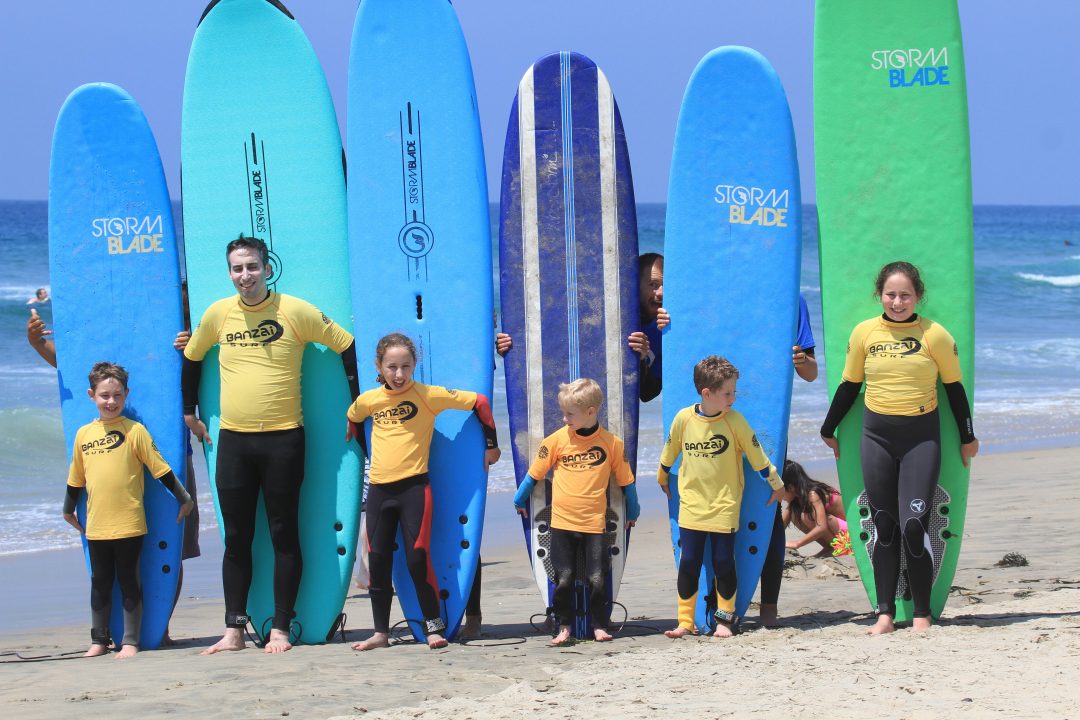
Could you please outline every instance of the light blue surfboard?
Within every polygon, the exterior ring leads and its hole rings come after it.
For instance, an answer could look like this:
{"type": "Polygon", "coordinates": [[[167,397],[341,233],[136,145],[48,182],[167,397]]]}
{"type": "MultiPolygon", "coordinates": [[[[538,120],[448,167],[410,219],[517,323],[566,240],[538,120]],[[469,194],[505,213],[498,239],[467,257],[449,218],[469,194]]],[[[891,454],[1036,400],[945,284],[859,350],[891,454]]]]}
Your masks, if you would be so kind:
{"type": "MultiPolygon", "coordinates": [[[[87,395],[89,371],[97,361],[118,363],[129,371],[129,397],[123,414],[144,424],[177,478],[186,483],[186,429],[183,424],[179,386],[181,358],[171,345],[183,322],[178,253],[169,196],[155,139],[141,109],[130,95],[115,85],[96,83],[78,87],[65,101],[55,125],[50,166],[49,207],[49,254],[61,405],[66,443],[70,453],[78,428],[99,417],[94,403],[87,395]]],[[[170,620],[181,558],[183,525],[176,522],[179,504],[162,484],[144,471],[144,503],[148,527],[140,557],[143,610],[139,645],[146,650],[158,647],[170,620]]],[[[114,586],[111,628],[117,646],[125,631],[119,585],[114,586]]],[[[85,523],[85,492],[79,508],[80,521],[85,523]]]]}
{"type": "MultiPolygon", "coordinates": [[[[797,328],[801,222],[800,188],[795,141],[788,104],[780,79],[765,58],[747,47],[721,47],[708,53],[694,70],[684,96],[678,120],[669,185],[665,235],[665,304],[673,319],[663,339],[664,432],[680,409],[701,401],[693,383],[693,366],[706,355],[722,355],[739,369],[737,410],[745,416],[773,464],[781,470],[785,456],[793,368],[790,355],[797,328]]],[[[737,592],[735,614],[744,615],[759,580],[772,529],[776,506],[765,506],[772,490],[744,459],[744,490],[736,541],[737,592]]],[[[703,588],[712,586],[712,567],[703,572],[697,617],[698,628],[712,628],[712,604],[703,588]]],[[[676,562],[679,557],[677,466],[673,470],[669,511],[676,562]]]]}
{"type": "MultiPolygon", "coordinates": [[[[627,348],[626,337],[638,328],[637,227],[630,163],[621,118],[606,76],[590,59],[577,53],[559,52],[540,58],[523,76],[510,114],[504,151],[500,229],[500,256],[502,327],[515,343],[505,358],[506,388],[515,472],[518,483],[525,476],[543,438],[564,425],[557,400],[558,385],[584,376],[598,381],[606,397],[598,418],[601,424],[624,441],[627,458],[636,471],[638,415],[638,356],[627,348]]],[[[537,586],[546,605],[551,607],[554,575],[549,556],[550,543],[551,483],[537,482],[524,523],[526,543],[537,586]]],[[[623,492],[612,477],[608,492],[607,532],[611,567],[606,579],[609,601],[617,599],[629,538],[623,492]]],[[[576,638],[591,637],[592,626],[584,584],[577,584],[573,630],[576,638]]]]}
{"type": "MultiPolygon", "coordinates": [[[[303,30],[281,4],[267,0],[220,0],[209,5],[196,31],[189,57],[184,93],[181,146],[185,239],[191,317],[195,323],[213,301],[236,294],[227,272],[225,245],[241,233],[263,239],[271,249],[272,289],[307,300],[344,328],[351,327],[343,153],[335,112],[321,66],[303,30]]],[[[344,443],[344,415],[351,400],[340,357],[322,345],[307,345],[302,367],[303,416],[307,442],[305,472],[299,508],[303,570],[292,637],[306,643],[327,642],[337,626],[349,585],[359,525],[361,470],[357,445],[344,443]]],[[[266,638],[273,615],[273,555],[260,498],[254,553],[255,568],[247,606],[257,633],[266,638]]],[[[220,405],[220,378],[216,348],[204,358],[199,410],[215,442],[204,448],[217,507],[215,475],[220,405]]]]}
{"type": "MultiPolygon", "coordinates": [[[[472,71],[466,44],[452,6],[444,0],[364,0],[359,7],[353,31],[349,70],[348,135],[349,172],[348,197],[355,323],[362,389],[375,388],[374,353],[378,339],[391,332],[403,332],[414,340],[419,356],[414,378],[422,383],[480,392],[491,398],[493,377],[492,272],[487,189],[483,150],[472,71]]],[[[433,508],[430,548],[449,639],[455,636],[463,615],[478,562],[487,488],[482,428],[472,412],[447,411],[438,416],[431,446],[430,467],[433,508]]],[[[394,583],[405,617],[412,622],[422,618],[400,537],[394,563],[394,583]]],[[[408,623],[417,640],[427,638],[421,623],[408,623]]]]}

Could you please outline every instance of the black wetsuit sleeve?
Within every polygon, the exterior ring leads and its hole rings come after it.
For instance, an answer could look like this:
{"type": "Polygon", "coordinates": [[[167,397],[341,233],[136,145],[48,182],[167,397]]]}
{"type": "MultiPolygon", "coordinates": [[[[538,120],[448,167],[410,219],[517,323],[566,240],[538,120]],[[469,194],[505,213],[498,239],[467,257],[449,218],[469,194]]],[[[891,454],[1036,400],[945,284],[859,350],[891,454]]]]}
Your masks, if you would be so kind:
{"type": "Polygon", "coordinates": [[[202,361],[195,361],[184,356],[181,375],[181,385],[183,405],[183,411],[185,415],[194,415],[198,402],[198,393],[202,369],[202,361]]]}
{"type": "Polygon", "coordinates": [[[662,387],[662,380],[653,376],[650,370],[650,364],[648,360],[643,358],[640,362],[639,367],[639,399],[643,402],[647,402],[655,398],[661,393],[662,387]]]}
{"type": "Polygon", "coordinates": [[[63,514],[70,514],[75,512],[76,504],[80,494],[83,489],[84,488],[67,485],[65,499],[63,507],[63,514]]]}
{"type": "Polygon", "coordinates": [[[973,442],[976,438],[973,431],[973,422],[966,391],[961,381],[943,385],[958,428],[961,444],[973,442]]]}
{"type": "Polygon", "coordinates": [[[358,379],[357,360],[356,349],[354,340],[341,354],[341,358],[345,374],[349,387],[351,400],[354,401],[360,395],[360,391],[358,379]]]}
{"type": "Polygon", "coordinates": [[[846,381],[842,381],[837,388],[827,414],[820,431],[821,437],[830,438],[834,436],[836,428],[851,408],[858,396],[862,383],[846,381]]]}
{"type": "Polygon", "coordinates": [[[175,474],[171,470],[158,479],[173,495],[182,505],[192,500],[191,496],[179,481],[175,474]]]}
{"type": "Polygon", "coordinates": [[[486,449],[494,449],[498,448],[498,441],[496,428],[488,398],[484,394],[477,393],[477,398],[473,410],[480,421],[485,440],[486,449]]]}

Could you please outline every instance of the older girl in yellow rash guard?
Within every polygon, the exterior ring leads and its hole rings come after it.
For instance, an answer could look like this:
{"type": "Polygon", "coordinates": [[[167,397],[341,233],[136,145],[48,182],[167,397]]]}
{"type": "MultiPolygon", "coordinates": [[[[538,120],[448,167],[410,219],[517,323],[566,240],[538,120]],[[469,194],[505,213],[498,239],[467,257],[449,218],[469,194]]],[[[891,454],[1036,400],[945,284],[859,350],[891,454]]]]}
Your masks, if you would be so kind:
{"type": "Polygon", "coordinates": [[[931,626],[930,598],[934,572],[928,537],[928,521],[933,493],[939,479],[941,452],[936,384],[940,376],[958,427],[961,440],[960,454],[965,465],[978,453],[967,396],[963,386],[956,344],[944,327],[915,313],[916,306],[926,292],[917,267],[903,261],[886,264],[878,274],[875,285],[884,313],[858,324],[851,334],[843,376],[821,429],[821,437],[839,459],[839,445],[833,433],[853,404],[864,381],[866,385],[863,437],[860,446],[863,477],[876,532],[872,561],[874,568],[878,619],[870,635],[894,631],[895,597],[901,564],[901,545],[905,554],[913,604],[913,628],[921,632],[931,626]]]}
{"type": "Polygon", "coordinates": [[[731,637],[738,624],[734,609],[737,580],[734,556],[734,542],[744,485],[742,463],[743,455],[773,490],[767,504],[775,502],[782,496],[783,484],[744,417],[731,408],[735,400],[738,371],[729,361],[717,356],[707,356],[694,367],[694,384],[701,396],[701,403],[680,410],[672,422],[660,460],[658,481],[666,495],[670,496],[668,482],[672,464],[682,454],[679,482],[680,507],[678,520],[681,552],[677,581],[679,626],[664,633],[674,639],[694,632],[694,611],[706,542],[711,540],[717,604],[715,637],[731,637]]]}
{"type": "Polygon", "coordinates": [[[353,644],[352,649],[362,651],[389,646],[389,620],[393,595],[392,567],[395,538],[399,525],[405,542],[406,561],[423,615],[428,644],[432,650],[448,645],[442,634],[446,627],[440,611],[438,587],[430,556],[432,497],[428,473],[430,447],[436,416],[445,409],[473,410],[480,420],[486,439],[485,468],[500,458],[494,422],[488,400],[483,394],[421,384],[412,380],[417,358],[414,343],[404,334],[391,333],[377,343],[375,364],[382,386],[360,394],[348,410],[349,436],[362,437],[362,429],[356,425],[371,416],[372,424],[369,487],[366,505],[366,526],[369,544],[369,592],[372,605],[374,632],[369,639],[353,644]]]}

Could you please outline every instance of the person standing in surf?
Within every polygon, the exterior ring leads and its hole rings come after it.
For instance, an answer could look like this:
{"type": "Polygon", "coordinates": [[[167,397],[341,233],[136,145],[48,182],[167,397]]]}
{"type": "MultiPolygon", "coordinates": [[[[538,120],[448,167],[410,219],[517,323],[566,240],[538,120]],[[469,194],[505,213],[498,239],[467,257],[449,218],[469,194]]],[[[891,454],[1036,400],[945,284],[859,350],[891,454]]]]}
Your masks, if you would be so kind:
{"type": "Polygon", "coordinates": [[[862,473],[876,534],[871,560],[874,568],[878,620],[868,633],[874,635],[893,632],[896,609],[895,599],[903,551],[913,603],[913,630],[926,631],[932,624],[930,601],[935,568],[929,542],[928,525],[934,491],[938,483],[941,459],[941,443],[936,384],[940,377],[957,424],[962,462],[966,467],[979,450],[954,339],[944,327],[915,313],[926,292],[917,267],[907,262],[896,261],[881,267],[875,282],[875,297],[881,301],[883,314],[859,323],[851,333],[843,375],[819,434],[839,460],[839,444],[834,433],[866,382],[863,434],[860,445],[862,473]]]}
{"type": "Polygon", "coordinates": [[[207,309],[184,350],[182,385],[185,424],[200,441],[211,443],[205,424],[195,416],[203,359],[215,344],[220,346],[221,416],[215,480],[225,539],[222,574],[226,610],[224,637],[200,654],[244,649],[243,630],[250,620],[246,610],[252,575],[252,552],[258,497],[262,493],[274,554],[274,616],[265,652],[278,653],[291,649],[290,629],[302,573],[298,510],[305,460],[305,439],[301,403],[301,367],[305,344],[317,342],[340,354],[353,398],[359,394],[353,336],[305,301],[271,290],[266,283],[274,275],[267,248],[261,239],[241,236],[226,246],[228,272],[238,295],[217,301],[207,309]]]}
{"type": "Polygon", "coordinates": [[[436,416],[446,409],[471,410],[479,417],[485,438],[484,470],[500,458],[494,420],[487,397],[479,393],[422,384],[412,380],[417,361],[415,344],[404,334],[393,333],[381,338],[375,349],[375,365],[380,386],[359,395],[348,410],[349,437],[362,437],[361,422],[372,417],[371,450],[366,516],[369,547],[369,594],[372,606],[374,633],[369,639],[352,645],[353,650],[364,651],[389,646],[389,622],[393,595],[392,566],[397,530],[401,529],[405,545],[406,561],[422,612],[428,647],[435,650],[448,644],[442,634],[447,627],[440,608],[438,587],[430,556],[432,512],[432,492],[428,473],[430,449],[436,416]]]}
{"type": "Polygon", "coordinates": [[[633,527],[640,513],[635,480],[625,456],[623,441],[599,425],[597,416],[604,394],[596,380],[581,378],[559,386],[558,402],[566,425],[543,439],[525,478],[519,485],[513,501],[518,513],[527,518],[527,505],[536,484],[552,473],[551,534],[550,556],[555,578],[551,604],[560,629],[550,644],[562,645],[570,640],[574,609],[574,583],[580,580],[588,586],[589,602],[595,641],[608,641],[613,638],[606,628],[610,611],[605,580],[609,563],[608,543],[605,538],[608,487],[611,479],[623,488],[626,505],[626,527],[633,527]],[[576,577],[578,553],[584,557],[585,578],[576,577]]]}

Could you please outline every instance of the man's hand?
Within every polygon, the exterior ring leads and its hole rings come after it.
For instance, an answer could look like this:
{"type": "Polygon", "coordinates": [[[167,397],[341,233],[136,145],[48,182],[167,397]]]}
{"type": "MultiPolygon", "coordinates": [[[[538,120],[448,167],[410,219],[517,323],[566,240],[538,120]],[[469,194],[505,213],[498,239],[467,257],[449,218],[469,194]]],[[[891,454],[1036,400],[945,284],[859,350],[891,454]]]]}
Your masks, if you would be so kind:
{"type": "Polygon", "coordinates": [[[209,435],[206,425],[194,415],[184,414],[184,421],[190,432],[201,442],[211,445],[212,441],[209,435]]]}
{"type": "Polygon", "coordinates": [[[662,330],[670,324],[670,316],[668,312],[665,308],[662,307],[658,309],[656,320],[658,330],[662,330]]]}
{"type": "Polygon", "coordinates": [[[640,331],[635,331],[629,335],[627,339],[628,347],[633,351],[639,354],[640,358],[643,360],[647,359],[650,353],[650,344],[648,338],[644,332],[640,331]]]}
{"type": "Polygon", "coordinates": [[[187,330],[179,331],[174,339],[173,346],[175,350],[183,352],[190,340],[191,336],[191,332],[187,330]]]}
{"type": "Polygon", "coordinates": [[[495,346],[496,352],[501,356],[505,356],[512,346],[512,339],[510,335],[502,332],[496,333],[495,346]]]}
{"type": "Polygon", "coordinates": [[[65,521],[67,522],[80,533],[84,533],[84,529],[79,522],[75,513],[64,513],[63,516],[65,521]]]}

